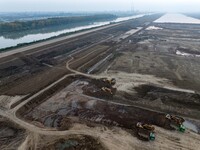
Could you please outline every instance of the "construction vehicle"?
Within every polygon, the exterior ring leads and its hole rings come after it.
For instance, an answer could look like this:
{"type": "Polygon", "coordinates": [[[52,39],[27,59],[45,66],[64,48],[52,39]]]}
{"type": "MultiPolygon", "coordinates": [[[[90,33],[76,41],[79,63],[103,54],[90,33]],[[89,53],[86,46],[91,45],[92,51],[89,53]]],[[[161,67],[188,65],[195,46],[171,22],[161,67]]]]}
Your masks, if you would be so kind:
{"type": "Polygon", "coordinates": [[[106,87],[102,87],[101,89],[102,91],[111,95],[113,95],[113,93],[112,89],[106,87]]]}
{"type": "Polygon", "coordinates": [[[185,132],[185,125],[184,127],[183,122],[186,121],[182,118],[177,116],[172,116],[174,115],[167,114],[165,117],[169,122],[170,127],[173,129],[177,130],[181,132],[185,132]]]}
{"type": "Polygon", "coordinates": [[[98,85],[103,93],[109,97],[112,97],[116,92],[116,88],[112,87],[116,84],[116,79],[113,78],[109,80],[108,78],[101,78],[100,81],[101,83],[98,85]]]}
{"type": "Polygon", "coordinates": [[[109,80],[108,78],[101,78],[99,79],[92,79],[91,83],[88,85],[84,87],[84,93],[88,95],[93,96],[100,98],[112,98],[115,94],[117,90],[115,87],[112,87],[116,84],[116,80],[113,78],[109,80]]]}
{"type": "Polygon", "coordinates": [[[113,78],[110,80],[106,78],[101,78],[101,79],[104,83],[109,85],[110,86],[114,86],[116,83],[116,79],[113,78]]]}
{"type": "Polygon", "coordinates": [[[100,88],[104,87],[111,88],[116,84],[116,80],[113,78],[109,80],[108,78],[99,78],[101,79],[96,79],[95,84],[97,86],[100,88]]]}
{"type": "Polygon", "coordinates": [[[140,138],[150,141],[154,141],[155,139],[155,131],[154,133],[155,127],[152,125],[148,124],[144,124],[140,122],[139,121],[136,125],[137,130],[137,134],[140,138]]]}

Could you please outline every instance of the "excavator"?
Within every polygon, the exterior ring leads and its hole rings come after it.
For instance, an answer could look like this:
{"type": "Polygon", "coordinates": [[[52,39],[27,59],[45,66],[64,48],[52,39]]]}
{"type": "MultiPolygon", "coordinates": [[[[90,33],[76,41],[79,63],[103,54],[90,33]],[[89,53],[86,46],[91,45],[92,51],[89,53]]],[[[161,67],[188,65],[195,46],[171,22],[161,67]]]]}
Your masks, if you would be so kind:
{"type": "Polygon", "coordinates": [[[111,89],[106,87],[102,87],[101,89],[102,91],[111,95],[113,95],[114,94],[112,90],[111,89]]]}
{"type": "Polygon", "coordinates": [[[182,118],[177,116],[173,116],[173,115],[168,114],[164,117],[168,120],[169,120],[170,124],[170,127],[181,132],[185,132],[185,125],[184,127],[183,122],[186,121],[182,118]]]}
{"type": "Polygon", "coordinates": [[[117,90],[115,87],[113,87],[116,83],[116,79],[112,78],[112,79],[105,78],[101,78],[99,79],[94,79],[92,80],[92,84],[93,84],[95,85],[90,87],[92,88],[87,88],[86,90],[87,94],[92,96],[96,96],[100,98],[102,98],[103,96],[103,98],[107,97],[108,98],[112,98],[115,94],[117,90]]]}
{"type": "Polygon", "coordinates": [[[110,96],[108,95],[113,96],[115,94],[116,90],[117,89],[112,87],[116,84],[116,80],[113,78],[110,80],[106,78],[101,78],[100,81],[103,82],[101,86],[102,86],[101,89],[102,92],[106,94],[104,95],[107,95],[110,96]]]}
{"type": "Polygon", "coordinates": [[[116,79],[113,78],[109,80],[108,78],[101,78],[98,80],[102,83],[99,83],[100,86],[110,88],[116,84],[116,79]]]}
{"type": "Polygon", "coordinates": [[[142,122],[138,122],[136,125],[137,130],[137,134],[139,137],[149,141],[154,141],[155,139],[155,131],[154,133],[155,127],[153,125],[141,123],[142,122]]]}

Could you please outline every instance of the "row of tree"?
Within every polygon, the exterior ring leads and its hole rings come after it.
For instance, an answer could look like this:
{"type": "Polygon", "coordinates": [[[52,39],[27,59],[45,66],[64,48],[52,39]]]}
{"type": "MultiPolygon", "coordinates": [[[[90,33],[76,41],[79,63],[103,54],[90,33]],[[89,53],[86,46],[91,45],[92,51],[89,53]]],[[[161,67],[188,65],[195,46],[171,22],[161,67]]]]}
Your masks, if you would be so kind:
{"type": "Polygon", "coordinates": [[[4,23],[0,23],[0,33],[7,33],[24,31],[29,30],[39,29],[51,27],[56,26],[60,26],[67,25],[71,26],[80,24],[93,22],[102,21],[106,21],[114,19],[118,18],[117,17],[117,16],[109,14],[98,14],[96,15],[85,16],[67,17],[62,17],[43,19],[39,20],[25,21],[19,21],[4,23]]]}

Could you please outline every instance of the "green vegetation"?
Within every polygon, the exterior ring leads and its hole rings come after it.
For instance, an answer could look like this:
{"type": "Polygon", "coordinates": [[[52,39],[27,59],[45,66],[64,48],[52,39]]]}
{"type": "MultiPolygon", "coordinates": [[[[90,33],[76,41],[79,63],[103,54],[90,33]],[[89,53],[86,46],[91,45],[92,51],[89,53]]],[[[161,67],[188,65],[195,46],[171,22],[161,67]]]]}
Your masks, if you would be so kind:
{"type": "Polygon", "coordinates": [[[64,33],[57,36],[53,36],[49,38],[36,41],[26,43],[22,43],[18,44],[15,46],[8,47],[0,49],[0,53],[12,50],[14,49],[23,47],[38,43],[43,42],[54,39],[61,37],[67,36],[70,35],[77,33],[83,32],[84,31],[88,31],[89,30],[99,28],[97,27],[92,27],[94,28],[86,29],[81,30],[68,33],[64,33]]]}
{"type": "Polygon", "coordinates": [[[3,34],[8,33],[25,31],[30,30],[37,29],[46,28],[54,26],[69,25],[70,27],[77,26],[81,24],[86,24],[91,22],[104,21],[112,20],[117,18],[117,16],[109,14],[99,14],[97,15],[86,16],[68,17],[62,17],[43,19],[39,20],[23,21],[19,21],[3,23],[0,23],[0,33],[3,34]]]}

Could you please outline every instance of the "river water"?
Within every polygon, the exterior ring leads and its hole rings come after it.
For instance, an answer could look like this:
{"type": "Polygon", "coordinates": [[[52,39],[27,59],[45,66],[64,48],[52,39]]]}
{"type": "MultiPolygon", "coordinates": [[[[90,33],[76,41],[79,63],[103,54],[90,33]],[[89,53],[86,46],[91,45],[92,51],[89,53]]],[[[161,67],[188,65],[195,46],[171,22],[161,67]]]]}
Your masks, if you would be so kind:
{"type": "Polygon", "coordinates": [[[18,38],[13,38],[10,36],[0,36],[0,49],[9,47],[18,45],[19,44],[24,43],[28,43],[41,40],[50,38],[56,36],[60,35],[61,34],[74,32],[82,30],[89,29],[102,26],[107,25],[111,23],[115,23],[128,20],[137,18],[142,17],[145,15],[143,14],[139,15],[137,15],[128,17],[118,18],[115,20],[108,21],[104,22],[95,22],[88,25],[81,26],[72,28],[68,28],[66,29],[53,32],[43,33],[31,33],[18,38]]]}

